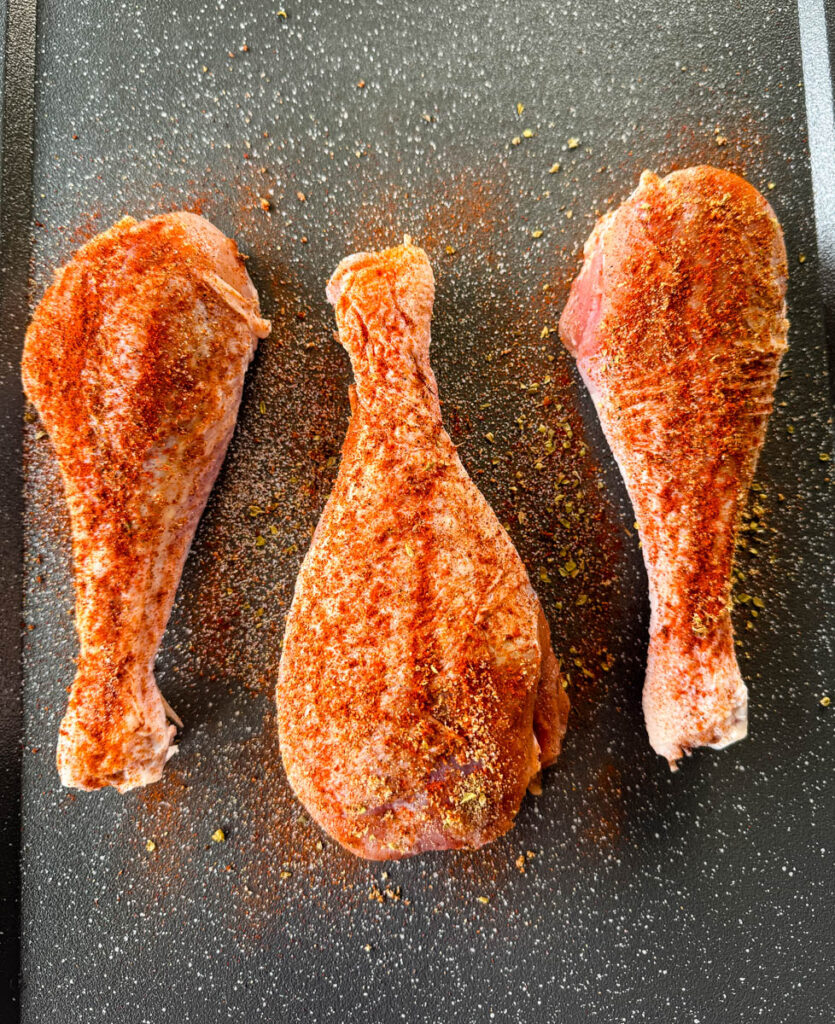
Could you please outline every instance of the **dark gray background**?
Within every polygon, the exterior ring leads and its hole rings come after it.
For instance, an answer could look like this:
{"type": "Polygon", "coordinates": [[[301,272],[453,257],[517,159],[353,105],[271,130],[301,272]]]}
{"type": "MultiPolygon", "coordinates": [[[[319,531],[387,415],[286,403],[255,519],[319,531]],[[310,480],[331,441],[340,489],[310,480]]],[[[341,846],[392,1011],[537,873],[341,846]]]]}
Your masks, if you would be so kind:
{"type": "Polygon", "coordinates": [[[833,712],[818,703],[833,687],[833,532],[828,391],[796,11],[790,3],[292,3],[260,2],[117,4],[87,2],[41,4],[39,15],[32,300],[76,245],[126,212],[139,217],[180,206],[200,209],[240,243],[275,329],[250,370],[237,436],[197,537],[158,665],[159,686],[187,724],[179,752],[160,784],[131,795],[67,793],[58,787],[53,750],[75,651],[67,523],[49,445],[31,415],[26,430],[25,743],[23,757],[23,1008],[25,1021],[512,1021],[828,1022],[833,1018],[833,712]],[[571,681],[574,707],[564,754],[509,836],[479,853],[428,856],[386,867],[356,861],[320,835],[290,794],[279,761],[271,697],[283,624],[297,568],[333,479],[347,419],[348,360],[333,339],[323,283],[346,252],[396,242],[406,231],[427,248],[438,278],[432,352],[449,428],[468,467],[516,541],[541,596],[571,681]],[[737,592],[761,598],[736,610],[741,665],[751,690],[751,738],[723,753],[699,753],[675,776],[648,750],[639,708],[648,615],[644,571],[625,494],[583,389],[555,336],[540,336],[557,321],[581,246],[597,214],[628,195],[645,166],[661,172],[703,160],[735,168],[767,193],[784,227],[790,263],[790,346],[761,463],[737,592]],[[402,899],[376,902],[369,890],[399,885],[402,899]],[[574,580],[558,573],[569,557],[583,566],[574,580]],[[514,861],[531,850],[523,875],[514,861]]]}

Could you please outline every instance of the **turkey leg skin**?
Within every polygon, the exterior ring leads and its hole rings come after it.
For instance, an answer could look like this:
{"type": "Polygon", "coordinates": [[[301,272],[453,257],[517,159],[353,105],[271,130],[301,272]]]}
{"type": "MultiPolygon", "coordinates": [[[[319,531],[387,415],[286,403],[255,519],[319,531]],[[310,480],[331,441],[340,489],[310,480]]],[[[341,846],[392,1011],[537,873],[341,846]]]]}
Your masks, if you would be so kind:
{"type": "Polygon", "coordinates": [[[747,733],[747,693],[735,656],[731,618],[731,580],[736,533],[765,434],[787,335],[786,305],[787,267],[782,232],[772,209],[756,189],[733,173],[700,165],[660,178],[646,171],[631,198],[599,221],[584,248],[585,261],[560,322],[560,333],[589,390],[633,504],[648,575],[651,606],[650,639],[643,705],[651,747],[674,767],[682,755],[699,746],[725,747],[747,733]]]}
{"type": "Polygon", "coordinates": [[[288,619],[276,695],[282,756],[289,781],[302,803],[327,832],[353,853],[371,859],[393,859],[430,850],[480,846],[509,830],[528,786],[559,753],[569,705],[551,647],[547,623],[515,547],[465,470],[442,423],[436,383],[428,358],[435,281],[425,252],[409,243],[380,253],[360,253],[343,260],[327,287],[343,344],[351,358],[356,382],[350,393],[352,412],[338,476],[300,571],[288,619]]]}
{"type": "Polygon", "coordinates": [[[258,298],[234,243],[201,217],[179,211],[139,223],[127,217],[79,249],[72,260],[58,272],[38,306],[27,333],[22,364],[23,386],[48,432],[60,466],[72,529],[79,653],[77,672],[59,735],[57,763],[63,785],[88,790],[112,785],[121,792],[159,780],[177,729],[166,720],[173,716],[153,680],[153,665],[167,623],[188,549],[234,428],[245,373],[258,340],[269,332],[269,323],[259,317],[258,298]]]}

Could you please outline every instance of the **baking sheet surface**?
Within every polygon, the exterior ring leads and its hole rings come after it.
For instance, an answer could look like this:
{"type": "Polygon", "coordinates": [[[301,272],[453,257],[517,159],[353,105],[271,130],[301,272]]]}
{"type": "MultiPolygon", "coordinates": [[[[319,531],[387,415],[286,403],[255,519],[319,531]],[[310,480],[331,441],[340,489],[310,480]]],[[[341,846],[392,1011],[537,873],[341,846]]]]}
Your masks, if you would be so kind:
{"type": "Polygon", "coordinates": [[[81,3],[40,5],[33,298],[77,245],[127,212],[138,218],[182,206],[202,212],[239,242],[274,328],[249,372],[237,433],[195,541],[156,670],[160,688],[187,725],[162,783],[131,795],[70,793],[59,788],[53,750],[75,656],[68,528],[56,466],[41,428],[30,414],[24,438],[27,506],[23,888],[23,1004],[25,1021],[211,1022],[216,1020],[423,1021],[830,1021],[833,991],[832,772],[834,708],[819,703],[833,688],[833,525],[828,403],[796,14],[791,4],[732,3],[292,3],[81,3]],[[335,341],[323,284],[344,254],[398,242],[406,232],[429,251],[437,281],[432,357],[447,425],[465,464],[514,538],[540,595],[571,684],[573,710],[564,753],[509,835],[481,852],[427,856],[387,866],[358,862],[322,835],[290,794],[280,763],[271,695],[294,577],[336,473],[348,415],[349,361],[335,341]],[[735,624],[751,699],[749,739],[724,753],[700,752],[673,776],[648,747],[639,710],[649,606],[631,510],[587,397],[554,331],[582,245],[597,215],[628,195],[645,166],[659,172],[707,161],[741,171],[769,197],[785,230],[790,266],[790,343],[739,557],[735,624]]]}

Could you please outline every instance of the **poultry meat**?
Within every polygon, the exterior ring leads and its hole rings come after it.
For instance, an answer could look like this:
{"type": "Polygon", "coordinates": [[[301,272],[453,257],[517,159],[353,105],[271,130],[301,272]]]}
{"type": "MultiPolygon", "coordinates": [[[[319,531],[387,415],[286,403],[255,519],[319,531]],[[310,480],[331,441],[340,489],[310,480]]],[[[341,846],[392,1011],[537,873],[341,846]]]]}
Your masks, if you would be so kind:
{"type": "Polygon", "coordinates": [[[396,858],[429,850],[480,846],[510,829],[526,789],[558,755],[569,707],[546,621],[515,547],[466,472],[442,423],[436,383],[429,363],[430,323],[434,294],[433,274],[424,251],[407,243],[381,253],[358,253],[341,262],[327,288],[343,344],[350,356],[356,381],[350,392],[352,413],[338,476],[300,571],[288,620],[276,693],[282,755],[291,786],[317,822],[351,852],[372,859],[396,858]]]}
{"type": "Polygon", "coordinates": [[[731,616],[731,582],[736,533],[766,429],[787,335],[786,305],[787,265],[782,233],[772,209],[756,189],[735,174],[705,165],[659,177],[646,171],[632,197],[599,221],[585,246],[585,259],[560,322],[560,332],[589,390],[632,501],[649,580],[651,608],[650,638],[643,704],[650,745],[674,767],[682,755],[700,746],[722,747],[747,735],[747,693],[735,655],[731,616]]]}
{"type": "Polygon", "coordinates": [[[139,223],[128,216],[83,246],[55,277],[38,306],[27,333],[22,368],[24,388],[39,413],[58,458],[71,520],[76,592],[76,621],[80,644],[76,675],[60,730],[57,761],[63,785],[89,790],[111,785],[122,792],[158,780],[172,751],[176,719],[155,685],[153,667],[191,541],[234,429],[245,373],[258,340],[269,333],[269,323],[259,316],[258,298],[236,246],[204,218],[177,211],[139,223]]]}

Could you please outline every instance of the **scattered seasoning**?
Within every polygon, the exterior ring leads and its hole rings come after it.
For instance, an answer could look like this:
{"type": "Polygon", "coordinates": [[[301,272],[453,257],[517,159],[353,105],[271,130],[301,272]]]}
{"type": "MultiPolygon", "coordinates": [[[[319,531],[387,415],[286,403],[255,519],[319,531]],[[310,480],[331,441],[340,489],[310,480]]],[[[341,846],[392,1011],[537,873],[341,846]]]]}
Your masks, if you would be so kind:
{"type": "Polygon", "coordinates": [[[830,706],[831,702],[831,698],[827,695],[822,697],[820,701],[820,705],[824,707],[830,706]]]}
{"type": "Polygon", "coordinates": [[[280,872],[280,880],[286,880],[291,877],[292,873],[290,870],[285,869],[280,872]]]}
{"type": "Polygon", "coordinates": [[[225,834],[222,828],[217,828],[211,837],[213,841],[217,843],[221,843],[225,841],[225,834]]]}
{"type": "Polygon", "coordinates": [[[521,142],[521,139],[518,135],[511,140],[511,144],[514,146],[518,146],[521,142]]]}
{"type": "Polygon", "coordinates": [[[517,113],[520,117],[525,109],[523,104],[521,103],[517,103],[516,107],[517,113]]]}
{"type": "Polygon", "coordinates": [[[261,197],[259,200],[259,204],[262,210],[266,212],[270,212],[271,208],[271,203],[269,199],[265,197],[261,197]]]}
{"type": "Polygon", "coordinates": [[[445,249],[446,254],[450,255],[454,255],[456,251],[455,248],[451,245],[447,245],[446,244],[445,249]]]}
{"type": "Polygon", "coordinates": [[[819,455],[819,461],[827,462],[831,460],[831,456],[826,452],[820,452],[819,455]]]}
{"type": "Polygon", "coordinates": [[[575,149],[579,146],[580,142],[579,138],[575,137],[568,138],[567,145],[568,149],[571,150],[575,149]]]}
{"type": "MultiPolygon", "coordinates": [[[[382,890],[375,882],[372,886],[368,894],[368,899],[382,904],[387,901],[396,902],[400,902],[402,898],[401,894],[401,890],[399,886],[387,886],[382,890]]],[[[403,900],[404,904],[409,905],[409,900],[403,900]]],[[[388,876],[385,872],[383,878],[384,882],[388,876]]]]}
{"type": "Polygon", "coordinates": [[[559,172],[561,166],[559,162],[554,162],[551,166],[548,173],[553,174],[559,172]]]}
{"type": "Polygon", "coordinates": [[[301,191],[297,191],[296,195],[298,200],[301,202],[305,202],[306,198],[305,194],[301,191]]]}
{"type": "Polygon", "coordinates": [[[281,9],[276,12],[278,17],[282,17],[287,20],[287,14],[285,10],[281,9]]]}
{"type": "Polygon", "coordinates": [[[485,896],[478,896],[477,898],[478,902],[482,903],[483,904],[488,904],[489,902],[489,897],[485,896]]]}
{"type": "Polygon", "coordinates": [[[357,82],[357,88],[362,90],[365,86],[365,80],[361,79],[357,82]]]}
{"type": "Polygon", "coordinates": [[[149,852],[153,852],[157,849],[156,844],[153,839],[148,839],[145,845],[146,850],[149,852]]]}
{"type": "Polygon", "coordinates": [[[524,138],[532,138],[534,134],[534,132],[530,129],[525,129],[522,134],[524,138]]]}
{"type": "Polygon", "coordinates": [[[768,190],[773,190],[775,187],[775,183],[773,182],[768,182],[767,185],[768,190]]]}
{"type": "Polygon", "coordinates": [[[531,236],[535,239],[542,237],[543,233],[542,229],[537,229],[531,232],[531,236]]]}

